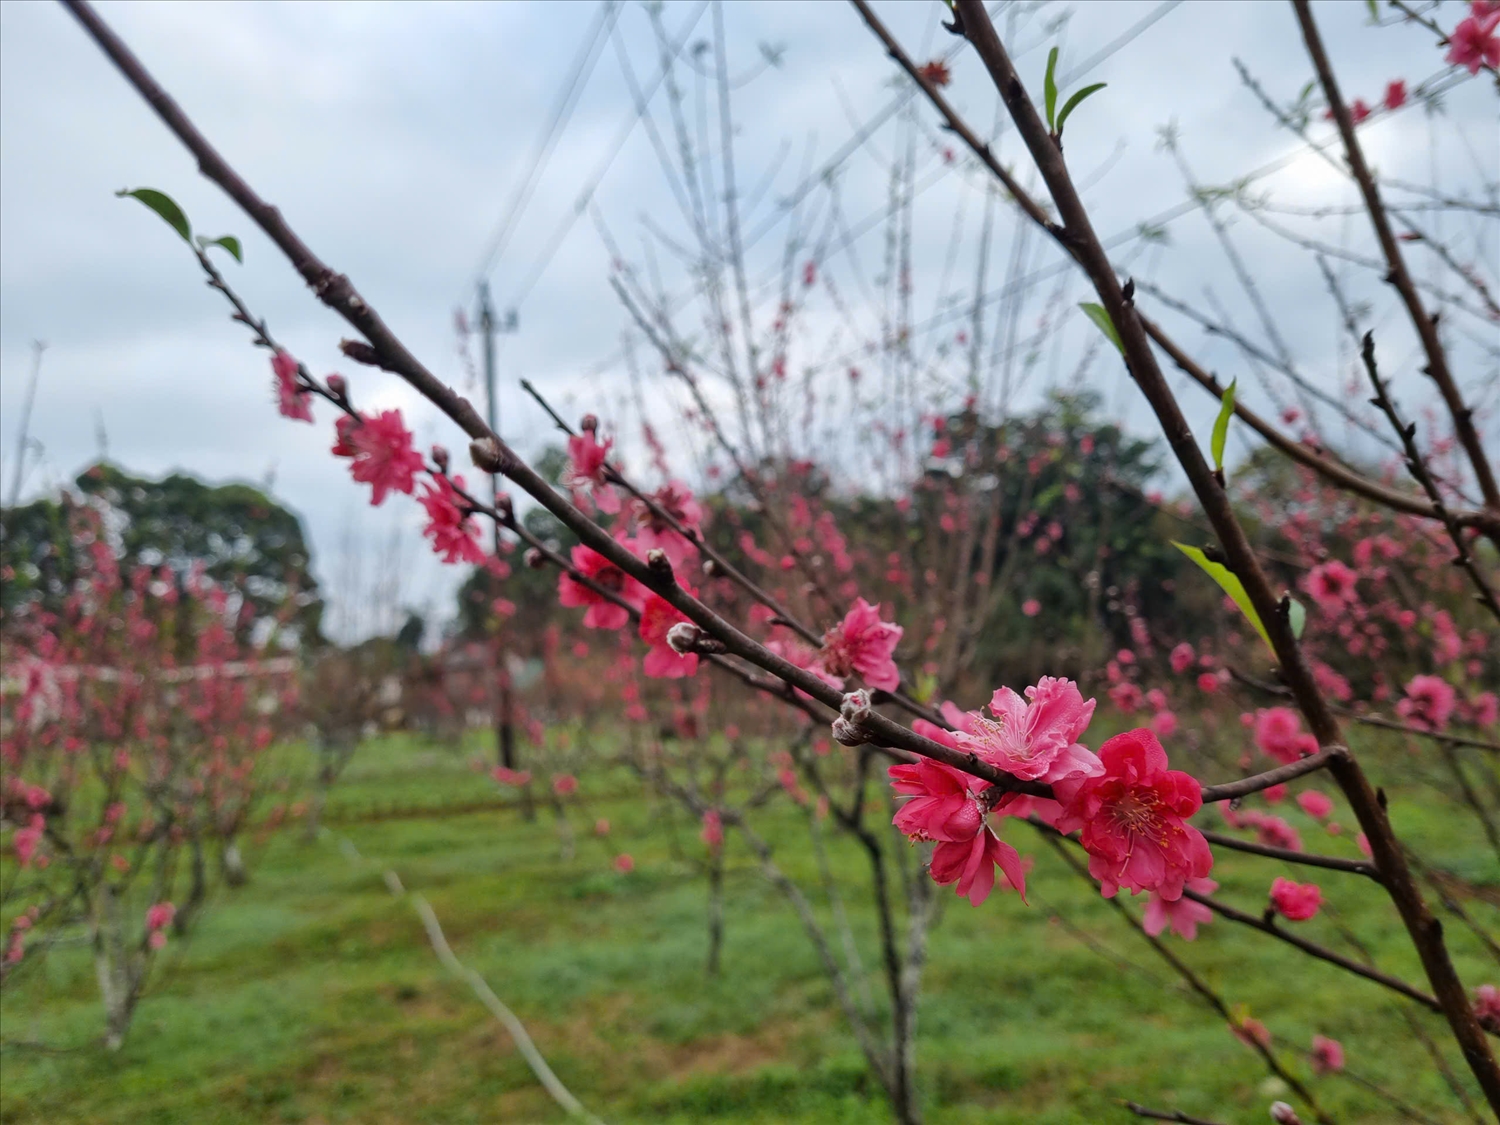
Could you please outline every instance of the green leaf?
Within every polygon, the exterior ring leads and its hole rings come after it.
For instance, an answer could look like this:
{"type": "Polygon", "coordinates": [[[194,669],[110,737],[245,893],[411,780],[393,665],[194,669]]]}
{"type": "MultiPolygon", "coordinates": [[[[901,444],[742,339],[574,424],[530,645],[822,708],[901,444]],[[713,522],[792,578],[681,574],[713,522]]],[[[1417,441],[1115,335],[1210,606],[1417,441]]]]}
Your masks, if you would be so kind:
{"type": "Polygon", "coordinates": [[[1295,638],[1300,640],[1306,623],[1306,608],[1298,601],[1288,596],[1288,622],[1295,638]]]}
{"type": "Polygon", "coordinates": [[[1107,83],[1097,83],[1075,92],[1065,103],[1058,117],[1056,124],[1056,132],[1061,136],[1066,121],[1074,109],[1086,98],[1099,90],[1104,89],[1107,83]]]}
{"type": "Polygon", "coordinates": [[[1100,304],[1084,302],[1079,306],[1123,355],[1124,350],[1122,341],[1106,310],[1100,304]]]}
{"type": "Polygon", "coordinates": [[[1377,0],[1365,0],[1371,23],[1379,23],[1379,12],[1377,0]]]}
{"type": "Polygon", "coordinates": [[[917,676],[915,696],[918,702],[926,704],[935,696],[937,688],[937,681],[934,675],[926,673],[922,673],[917,676]]]}
{"type": "Polygon", "coordinates": [[[1230,420],[1234,412],[1235,395],[1237,379],[1231,383],[1222,396],[1220,409],[1213,428],[1211,447],[1215,469],[1223,470],[1223,457],[1230,420]]]}
{"type": "Polygon", "coordinates": [[[1223,591],[1232,599],[1267,645],[1271,647],[1270,639],[1239,578],[1225,566],[1209,559],[1202,550],[1173,540],[1172,544],[1193,561],[1218,584],[1223,591]]]}
{"type": "Polygon", "coordinates": [[[1049,53],[1044,80],[1044,97],[1046,117],[1049,129],[1055,133],[1057,131],[1054,122],[1058,92],[1055,77],[1055,71],[1060,49],[1054,46],[1049,53]]]}
{"type": "Polygon", "coordinates": [[[167,195],[153,189],[143,189],[127,190],[116,191],[116,197],[132,197],[144,204],[175,229],[185,241],[191,242],[192,238],[189,221],[179,206],[167,195]]]}
{"type": "Polygon", "coordinates": [[[226,235],[212,240],[200,237],[198,241],[201,247],[206,250],[210,246],[219,246],[231,254],[238,263],[243,264],[242,251],[241,245],[237,237],[230,235],[226,235]]]}

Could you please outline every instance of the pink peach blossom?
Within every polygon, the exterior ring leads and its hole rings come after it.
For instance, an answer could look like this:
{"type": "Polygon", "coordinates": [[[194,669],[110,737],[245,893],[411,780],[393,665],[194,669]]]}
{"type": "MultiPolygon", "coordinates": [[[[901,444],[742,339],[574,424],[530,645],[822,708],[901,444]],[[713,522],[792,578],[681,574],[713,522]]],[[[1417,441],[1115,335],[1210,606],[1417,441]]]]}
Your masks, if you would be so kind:
{"type": "Polygon", "coordinates": [[[1491,9],[1476,2],[1471,8],[1471,14],[1457,25],[1449,37],[1449,50],[1444,59],[1449,63],[1467,68],[1471,75],[1477,75],[1481,67],[1500,67],[1500,39],[1496,33],[1500,20],[1500,9],[1491,9]]]}
{"type": "Polygon", "coordinates": [[[400,410],[388,410],[375,415],[362,415],[359,421],[348,415],[340,417],[336,425],[337,442],[331,451],[336,455],[350,458],[352,479],[372,486],[371,506],[379,506],[391,490],[409,495],[413,492],[415,474],[423,468],[423,458],[412,446],[412,434],[405,428],[400,410]]]}
{"type": "Polygon", "coordinates": [[[819,660],[822,670],[832,676],[842,678],[857,674],[871,687],[884,690],[895,690],[900,683],[900,675],[893,659],[894,650],[903,633],[902,627],[881,620],[879,608],[859,598],[840,623],[825,634],[819,660]]]}
{"type": "Polygon", "coordinates": [[[1405,689],[1406,697],[1399,701],[1396,707],[1397,713],[1411,725],[1421,730],[1439,731],[1446,727],[1455,707],[1456,694],[1452,686],[1440,677],[1431,675],[1417,675],[1408,682],[1405,689]]]}
{"type": "Polygon", "coordinates": [[[311,422],[313,418],[310,405],[310,392],[299,387],[297,382],[298,362],[285,351],[277,350],[271,358],[280,414],[290,419],[311,422]]]}
{"type": "MultiPolygon", "coordinates": [[[[1212,921],[1213,913],[1208,907],[1184,896],[1174,900],[1164,899],[1159,892],[1153,892],[1143,915],[1142,926],[1147,934],[1157,937],[1168,926],[1186,941],[1195,940],[1198,926],[1212,921]]],[[[1200,895],[1209,895],[1219,887],[1216,881],[1205,878],[1192,878],[1185,881],[1184,888],[1200,895]]]]}
{"type": "Polygon", "coordinates": [[[955,735],[958,746],[1020,779],[1054,782],[1073,775],[1095,775],[1101,771],[1097,758],[1078,742],[1093,716],[1095,700],[1084,701],[1074,681],[1044,676],[1037,684],[1025,689],[1026,700],[1006,686],[994,691],[989,707],[993,720],[976,711],[968,713],[969,728],[955,735]]]}
{"type": "Polygon", "coordinates": [[[1015,849],[998,838],[986,825],[968,841],[946,841],[936,844],[929,869],[933,880],[941,886],[956,882],[956,893],[976,906],[984,902],[994,887],[996,866],[1025,901],[1025,870],[1015,849]]]}
{"type": "Polygon", "coordinates": [[[613,443],[610,439],[601,444],[596,439],[593,429],[587,429],[584,433],[568,437],[569,462],[562,481],[572,494],[575,504],[587,512],[596,507],[602,514],[614,514],[621,510],[621,501],[606,477],[607,458],[613,443]]]}
{"type": "Polygon", "coordinates": [[[1322,903],[1321,889],[1316,883],[1300,884],[1282,877],[1277,877],[1270,886],[1270,900],[1276,911],[1291,921],[1304,921],[1316,916],[1322,903]]]}
{"type": "Polygon", "coordinates": [[[984,781],[932,759],[923,758],[914,763],[890,766],[887,771],[896,794],[912,798],[895,813],[893,824],[912,840],[956,842],[968,841],[978,833],[984,822],[984,813],[977,800],[977,794],[985,785],[984,781]]]}
{"type": "MultiPolygon", "coordinates": [[[[583,620],[584,627],[611,630],[621,628],[630,620],[630,612],[626,607],[608,599],[565,572],[559,575],[558,585],[559,603],[566,607],[588,607],[583,620]]],[[[642,587],[602,555],[582,544],[573,547],[570,554],[572,565],[578,573],[601,587],[614,593],[630,605],[639,606],[645,592],[642,587]]]]}
{"type": "Polygon", "coordinates": [[[1320,820],[1326,819],[1334,808],[1332,800],[1319,790],[1308,790],[1299,794],[1296,800],[1304,812],[1320,820]]]}
{"type": "MultiPolygon", "coordinates": [[[[675,679],[695,675],[700,659],[697,653],[678,653],[668,642],[668,633],[674,625],[687,621],[686,616],[654,592],[648,592],[641,610],[638,636],[651,647],[642,662],[642,671],[647,677],[675,679]]],[[[696,591],[689,587],[685,587],[688,593],[696,595],[696,591]]]]}
{"type": "Polygon", "coordinates": [[[1196,658],[1193,646],[1184,641],[1173,648],[1169,657],[1171,667],[1174,673],[1181,674],[1191,667],[1196,658]]]}
{"type": "Polygon", "coordinates": [[[1167,755],[1154,734],[1141,728],[1114,736],[1102,745],[1098,754],[1104,773],[1093,777],[1073,777],[1054,783],[1054,791],[1065,811],[1058,828],[1065,832],[1081,829],[1081,842],[1090,856],[1089,871],[1100,883],[1104,897],[1113,897],[1122,886],[1134,892],[1157,891],[1168,901],[1179,899],[1186,879],[1207,877],[1214,860],[1202,833],[1185,822],[1202,806],[1201,785],[1187,773],[1169,769],[1167,755]]]}
{"type": "Polygon", "coordinates": [[[1310,1063],[1315,1074],[1323,1075],[1343,1070],[1345,1063],[1344,1051],[1339,1041],[1315,1033],[1312,1039],[1310,1054],[1310,1063]]]}
{"type": "Polygon", "coordinates": [[[423,482],[419,500],[428,514],[428,522],[423,530],[423,535],[431,539],[434,550],[444,563],[464,562],[474,564],[483,563],[486,553],[476,539],[479,530],[460,507],[461,496],[457,490],[464,487],[463,476],[455,476],[451,483],[445,476],[433,476],[423,482]]]}

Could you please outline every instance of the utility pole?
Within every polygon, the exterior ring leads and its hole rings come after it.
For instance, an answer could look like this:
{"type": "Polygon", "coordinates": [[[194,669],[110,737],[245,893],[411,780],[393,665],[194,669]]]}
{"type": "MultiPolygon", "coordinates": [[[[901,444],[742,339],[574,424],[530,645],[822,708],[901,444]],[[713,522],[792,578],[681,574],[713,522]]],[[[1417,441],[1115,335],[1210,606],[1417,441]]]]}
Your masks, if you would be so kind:
{"type": "MultiPolygon", "coordinates": [[[[511,680],[509,674],[503,626],[497,626],[495,638],[495,655],[497,682],[497,706],[495,712],[495,728],[498,762],[503,767],[513,771],[517,765],[514,729],[511,680]]],[[[487,422],[492,432],[499,434],[499,421],[495,345],[496,326],[487,282],[481,281],[478,287],[480,329],[483,335],[483,355],[487,402],[487,422]]],[[[530,784],[522,787],[523,814],[527,820],[534,819],[535,813],[530,784]]],[[[497,505],[501,487],[501,476],[492,475],[492,497],[497,505]]],[[[493,549],[498,559],[501,543],[500,527],[497,522],[494,526],[493,549]]],[[[507,318],[504,330],[511,333],[516,330],[516,317],[512,312],[507,318]]]]}
{"type": "Polygon", "coordinates": [[[8,507],[14,508],[18,502],[24,476],[23,471],[29,437],[29,424],[41,368],[42,355],[47,346],[43,341],[33,341],[33,363],[22,409],[20,427],[16,445],[15,462],[9,498],[8,507]]]}

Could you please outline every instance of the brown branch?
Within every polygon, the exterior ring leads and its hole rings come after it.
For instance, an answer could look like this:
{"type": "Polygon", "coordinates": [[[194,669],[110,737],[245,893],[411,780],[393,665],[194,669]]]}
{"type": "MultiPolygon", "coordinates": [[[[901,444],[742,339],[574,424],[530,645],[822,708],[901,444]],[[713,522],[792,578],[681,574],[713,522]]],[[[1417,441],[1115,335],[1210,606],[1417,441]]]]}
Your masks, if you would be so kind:
{"type": "Polygon", "coordinates": [[[1381,881],[1379,871],[1370,863],[1304,852],[1246,841],[1226,834],[1200,829],[1205,839],[1216,845],[1243,852],[1282,860],[1287,862],[1362,875],[1377,882],[1381,881]]]}
{"type": "Polygon", "coordinates": [[[1307,0],[1293,0],[1293,6],[1311,59],[1344,144],[1349,167],[1357,183],[1389,269],[1387,280],[1397,289],[1428,358],[1425,373],[1435,382],[1453,420],[1455,433],[1470,462],[1486,508],[1500,515],[1500,489],[1474,424],[1472,411],[1465,403],[1449,367],[1437,329],[1437,319],[1426,312],[1401,253],[1376,184],[1356,136],[1352,117],[1343,99],[1307,0]]]}
{"type": "Polygon", "coordinates": [[[1361,358],[1375,393],[1374,403],[1387,417],[1404,445],[1406,467],[1411,475],[1425,491],[1443,522],[1457,553],[1451,561],[1465,571],[1477,590],[1476,599],[1500,622],[1500,602],[1486,577],[1479,567],[1461,529],[1450,514],[1425,458],[1415,440],[1416,424],[1404,422],[1377,368],[1373,332],[1366,332],[1362,339],[1361,358]]]}
{"type": "Polygon", "coordinates": [[[1184,889],[1184,896],[1207,907],[1225,918],[1267,934],[1295,947],[1312,956],[1392,990],[1441,1015],[1442,1009],[1435,998],[1402,980],[1364,965],[1317,943],[1289,931],[1264,918],[1246,913],[1213,898],[1184,889]]]}
{"type": "Polygon", "coordinates": [[[1236,781],[1203,788],[1202,797],[1204,804],[1240,798],[1325,768],[1331,768],[1335,762],[1347,762],[1352,760],[1348,749],[1341,745],[1331,745],[1295,762],[1236,781]]]}
{"type": "Polygon", "coordinates": [[[1135,1115],[1143,1118],[1180,1123],[1184,1125],[1222,1125],[1220,1123],[1189,1115],[1180,1111],[1170,1110],[1155,1110],[1128,1100],[1122,1104],[1135,1115]]]}

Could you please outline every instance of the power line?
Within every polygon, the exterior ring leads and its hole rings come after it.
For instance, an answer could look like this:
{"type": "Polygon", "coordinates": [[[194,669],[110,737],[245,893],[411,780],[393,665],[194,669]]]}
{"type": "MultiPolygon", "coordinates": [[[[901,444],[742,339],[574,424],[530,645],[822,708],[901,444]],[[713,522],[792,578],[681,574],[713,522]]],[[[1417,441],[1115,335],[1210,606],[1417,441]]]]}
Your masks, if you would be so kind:
{"type": "MultiPolygon", "coordinates": [[[[575,201],[571,209],[555,232],[546,249],[531,270],[509,307],[516,308],[522,304],[549,265],[579,217],[585,210],[608,171],[639,123],[646,115],[649,103],[667,76],[669,67],[675,62],[711,1],[703,0],[687,24],[659,72],[639,98],[633,115],[626,119],[607,155],[575,201]]],[[[618,37],[617,24],[610,33],[618,37]]]]}
{"type": "Polygon", "coordinates": [[[526,175],[513,193],[503,218],[488,242],[475,277],[476,282],[488,276],[496,266],[508,243],[558,140],[565,129],[582,89],[593,69],[606,25],[613,25],[620,9],[618,0],[602,0],[583,47],[572,66],[562,96],[555,105],[526,175]]]}

